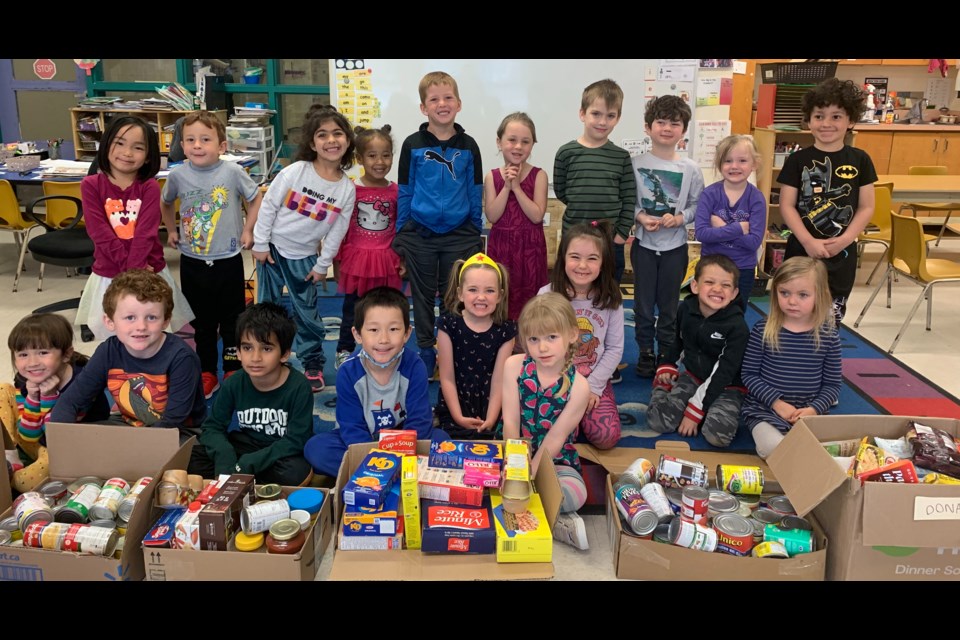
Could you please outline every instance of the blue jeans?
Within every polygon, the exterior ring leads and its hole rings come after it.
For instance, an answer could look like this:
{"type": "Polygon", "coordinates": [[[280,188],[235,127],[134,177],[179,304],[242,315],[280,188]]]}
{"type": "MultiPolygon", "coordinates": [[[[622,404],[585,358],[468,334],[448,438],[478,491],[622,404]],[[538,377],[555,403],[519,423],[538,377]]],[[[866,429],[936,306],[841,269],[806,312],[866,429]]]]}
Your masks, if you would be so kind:
{"type": "Polygon", "coordinates": [[[297,328],[297,332],[293,348],[305,369],[323,369],[325,358],[322,347],[326,332],[324,325],[317,311],[317,283],[305,281],[306,277],[316,263],[316,255],[298,259],[284,259],[271,243],[270,254],[276,264],[266,262],[257,264],[258,289],[257,302],[266,301],[280,303],[283,286],[286,286],[291,299],[297,328]]]}
{"type": "Polygon", "coordinates": [[[655,334],[658,345],[658,353],[663,353],[668,345],[672,345],[676,342],[675,325],[681,286],[688,264],[688,248],[686,242],[680,247],[665,251],[655,251],[642,247],[636,239],[631,249],[631,262],[634,270],[635,288],[635,335],[640,352],[653,350],[655,334]],[[658,312],[655,316],[655,307],[658,312]]]}

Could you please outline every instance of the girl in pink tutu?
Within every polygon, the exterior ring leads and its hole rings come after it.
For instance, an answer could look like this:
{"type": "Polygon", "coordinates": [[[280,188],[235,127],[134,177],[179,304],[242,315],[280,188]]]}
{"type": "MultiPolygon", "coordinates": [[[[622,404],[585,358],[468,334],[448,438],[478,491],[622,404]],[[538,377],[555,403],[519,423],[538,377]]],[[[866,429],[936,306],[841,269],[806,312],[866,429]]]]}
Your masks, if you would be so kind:
{"type": "Polygon", "coordinates": [[[357,345],[350,330],[354,323],[354,306],[359,298],[374,287],[387,286],[402,290],[402,268],[400,258],[391,247],[396,231],[398,185],[386,178],[393,165],[393,143],[390,124],[378,129],[356,128],[356,157],[364,172],[356,184],[356,201],[354,214],[339,251],[339,278],[338,291],[344,294],[340,335],[337,346],[336,369],[350,356],[357,345]]]}

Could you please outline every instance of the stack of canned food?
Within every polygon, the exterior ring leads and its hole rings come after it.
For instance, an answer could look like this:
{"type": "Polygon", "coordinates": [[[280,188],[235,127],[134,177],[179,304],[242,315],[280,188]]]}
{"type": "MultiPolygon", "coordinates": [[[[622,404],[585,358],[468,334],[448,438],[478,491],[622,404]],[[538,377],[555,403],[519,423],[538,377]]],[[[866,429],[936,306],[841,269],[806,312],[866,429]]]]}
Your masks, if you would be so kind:
{"type": "Polygon", "coordinates": [[[785,495],[764,495],[764,477],[761,467],[729,465],[717,465],[716,489],[708,489],[708,470],[703,464],[679,459],[668,455],[661,455],[658,467],[645,458],[636,459],[620,477],[613,488],[615,501],[622,518],[629,530],[639,537],[708,552],[716,551],[733,555],[766,558],[786,558],[816,550],[811,524],[798,516],[785,495]]]}
{"type": "Polygon", "coordinates": [[[105,480],[92,476],[84,476],[68,484],[58,480],[48,481],[32,491],[21,494],[13,504],[13,515],[0,521],[0,544],[74,552],[84,554],[121,557],[128,522],[143,491],[153,479],[149,477],[142,478],[132,485],[124,479],[117,477],[105,480]]]}

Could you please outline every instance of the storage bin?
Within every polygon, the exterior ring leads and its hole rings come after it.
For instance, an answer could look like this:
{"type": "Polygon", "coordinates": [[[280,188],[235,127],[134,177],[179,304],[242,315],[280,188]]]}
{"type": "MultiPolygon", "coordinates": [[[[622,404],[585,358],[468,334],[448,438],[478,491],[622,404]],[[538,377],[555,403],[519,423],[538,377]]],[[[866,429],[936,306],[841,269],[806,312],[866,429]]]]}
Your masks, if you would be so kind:
{"type": "Polygon", "coordinates": [[[761,79],[764,84],[816,84],[826,79],[836,76],[837,62],[821,62],[776,63],[761,64],[761,79]]]}

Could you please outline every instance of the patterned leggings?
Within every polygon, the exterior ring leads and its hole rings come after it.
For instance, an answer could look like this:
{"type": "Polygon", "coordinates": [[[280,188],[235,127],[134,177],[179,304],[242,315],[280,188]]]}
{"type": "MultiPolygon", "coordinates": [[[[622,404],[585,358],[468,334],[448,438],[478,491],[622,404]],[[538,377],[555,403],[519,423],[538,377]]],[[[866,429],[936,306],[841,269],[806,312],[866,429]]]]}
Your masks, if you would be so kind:
{"type": "Polygon", "coordinates": [[[598,449],[609,449],[616,446],[621,436],[621,423],[616,402],[611,384],[609,380],[601,395],[600,400],[593,410],[585,413],[580,423],[579,428],[586,439],[598,449]]]}

